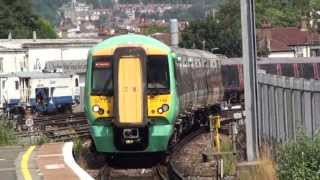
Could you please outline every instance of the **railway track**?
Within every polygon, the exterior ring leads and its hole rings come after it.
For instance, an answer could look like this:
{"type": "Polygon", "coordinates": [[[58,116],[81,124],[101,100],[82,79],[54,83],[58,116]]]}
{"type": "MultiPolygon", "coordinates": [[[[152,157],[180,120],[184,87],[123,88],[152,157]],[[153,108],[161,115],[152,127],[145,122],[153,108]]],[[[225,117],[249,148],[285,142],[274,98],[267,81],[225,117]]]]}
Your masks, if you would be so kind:
{"type": "Polygon", "coordinates": [[[184,146],[190,142],[195,140],[203,134],[208,132],[208,127],[206,126],[202,126],[197,130],[192,132],[186,136],[180,141],[176,144],[174,146],[170,147],[170,153],[169,160],[167,164],[168,178],[171,179],[180,180],[184,180],[185,178],[182,172],[179,171],[176,167],[172,159],[182,150],[184,146]]]}
{"type": "Polygon", "coordinates": [[[76,137],[89,137],[89,126],[87,123],[87,119],[84,113],[73,113],[75,114],[67,113],[62,114],[52,115],[40,115],[32,117],[33,121],[33,125],[32,130],[28,129],[25,125],[25,120],[19,121],[17,122],[16,127],[17,133],[15,134],[19,137],[39,136],[44,135],[51,140],[56,142],[61,141],[66,141],[71,140],[76,137]]]}
{"type": "MultiPolygon", "coordinates": [[[[114,175],[117,174],[112,172],[117,170],[107,165],[104,166],[100,169],[96,179],[101,180],[111,180],[118,179],[116,180],[129,179],[127,178],[134,179],[142,179],[163,180],[167,180],[171,179],[180,180],[184,180],[185,178],[183,174],[175,167],[175,165],[172,160],[172,157],[176,156],[185,145],[194,140],[204,133],[208,132],[208,127],[202,127],[197,130],[192,132],[184,137],[184,138],[174,145],[169,148],[169,155],[166,159],[168,160],[162,164],[158,164],[155,166],[147,170],[150,173],[142,173],[134,175],[127,175],[128,176],[122,175],[124,176],[114,175]]],[[[142,171],[146,169],[140,169],[141,172],[142,171]]],[[[127,172],[127,174],[130,174],[130,172],[127,172]]]]}

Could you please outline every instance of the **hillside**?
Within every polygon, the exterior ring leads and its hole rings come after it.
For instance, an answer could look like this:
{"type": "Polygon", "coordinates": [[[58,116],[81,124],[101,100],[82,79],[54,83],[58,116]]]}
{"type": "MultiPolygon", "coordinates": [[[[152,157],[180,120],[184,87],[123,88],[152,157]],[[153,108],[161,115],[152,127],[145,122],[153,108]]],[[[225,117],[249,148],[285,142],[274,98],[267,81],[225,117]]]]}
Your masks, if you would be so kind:
{"type": "MultiPolygon", "coordinates": [[[[32,0],[34,12],[39,15],[46,19],[56,26],[58,25],[59,21],[59,17],[58,10],[60,6],[64,3],[71,1],[72,0],[32,0]]],[[[131,4],[138,3],[174,3],[172,4],[181,3],[191,3],[196,5],[197,7],[201,4],[206,6],[207,7],[216,7],[224,1],[220,0],[169,0],[119,0],[119,3],[131,4]]],[[[112,6],[112,0],[81,0],[79,1],[84,1],[94,6],[94,8],[104,8],[112,6]]],[[[173,16],[178,15],[182,13],[187,13],[185,12],[170,12],[169,16],[173,16]]],[[[193,16],[192,14],[189,16],[193,16]]]]}

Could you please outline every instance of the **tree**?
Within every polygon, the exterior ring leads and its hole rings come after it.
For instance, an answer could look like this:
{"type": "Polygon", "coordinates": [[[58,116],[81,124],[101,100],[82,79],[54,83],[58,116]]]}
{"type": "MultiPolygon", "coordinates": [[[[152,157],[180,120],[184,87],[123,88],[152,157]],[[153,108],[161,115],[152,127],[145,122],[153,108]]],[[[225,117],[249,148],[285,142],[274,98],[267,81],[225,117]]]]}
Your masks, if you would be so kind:
{"type": "Polygon", "coordinates": [[[221,6],[219,11],[214,18],[209,18],[204,21],[191,22],[190,26],[182,33],[182,42],[179,44],[183,47],[189,48],[193,48],[203,49],[203,41],[205,41],[205,49],[212,52],[214,48],[215,49],[214,53],[219,53],[224,54],[230,57],[237,57],[241,56],[242,52],[241,47],[242,42],[241,39],[241,32],[240,9],[240,1],[236,0],[227,0],[225,4],[221,6]]]}
{"type": "MultiPolygon", "coordinates": [[[[182,33],[182,39],[181,46],[189,48],[194,47],[202,49],[202,41],[206,40],[206,50],[210,50],[213,48],[220,48],[214,52],[217,53],[222,53],[230,57],[241,56],[241,30],[240,0],[226,0],[225,3],[220,6],[216,15],[214,18],[210,18],[203,21],[192,22],[190,26],[182,33]]],[[[280,0],[256,0],[256,24],[258,28],[265,22],[271,23],[275,27],[291,27],[300,25],[302,20],[307,20],[308,23],[311,20],[316,21],[320,16],[317,12],[320,12],[320,0],[286,0],[288,1],[280,0]]],[[[320,32],[320,23],[314,23],[314,27],[320,32]]],[[[269,53],[261,49],[257,51],[262,54],[269,53]]]]}
{"type": "Polygon", "coordinates": [[[56,34],[53,29],[49,22],[42,18],[34,14],[30,0],[2,0],[0,3],[0,9],[2,9],[0,12],[0,38],[7,38],[8,34],[11,32],[14,38],[32,38],[32,31],[37,31],[39,37],[46,38],[55,38],[56,34]]]}

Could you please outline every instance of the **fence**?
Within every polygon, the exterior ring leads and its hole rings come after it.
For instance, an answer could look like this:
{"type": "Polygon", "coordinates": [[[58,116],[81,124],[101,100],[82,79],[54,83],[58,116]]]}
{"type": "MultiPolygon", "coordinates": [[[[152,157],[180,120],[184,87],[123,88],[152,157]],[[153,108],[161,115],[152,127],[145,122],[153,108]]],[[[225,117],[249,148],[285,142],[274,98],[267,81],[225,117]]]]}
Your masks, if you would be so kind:
{"type": "Polygon", "coordinates": [[[300,78],[285,77],[258,73],[258,119],[257,126],[258,140],[260,143],[265,140],[276,140],[279,142],[287,141],[289,139],[296,139],[299,129],[304,129],[307,135],[312,136],[316,134],[320,126],[320,81],[314,80],[307,80],[300,78]]]}

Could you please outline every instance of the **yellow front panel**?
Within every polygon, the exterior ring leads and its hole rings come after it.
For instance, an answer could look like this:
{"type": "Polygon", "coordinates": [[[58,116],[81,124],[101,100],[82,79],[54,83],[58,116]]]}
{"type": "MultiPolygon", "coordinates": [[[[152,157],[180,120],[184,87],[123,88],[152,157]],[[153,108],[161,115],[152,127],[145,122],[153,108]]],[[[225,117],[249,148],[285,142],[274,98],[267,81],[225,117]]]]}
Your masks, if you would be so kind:
{"type": "MultiPolygon", "coordinates": [[[[170,103],[171,96],[169,95],[158,95],[154,96],[148,96],[148,100],[147,98],[148,104],[148,117],[155,117],[162,116],[166,116],[169,111],[161,113],[158,113],[157,110],[159,108],[164,104],[165,104],[169,105],[170,103]]],[[[170,106],[169,108],[171,108],[170,106]]]]}
{"type": "Polygon", "coordinates": [[[119,59],[118,80],[118,97],[119,121],[120,123],[141,124],[143,121],[143,92],[142,85],[143,81],[141,64],[139,58],[129,57],[124,57],[119,59]]]}
{"type": "MultiPolygon", "coordinates": [[[[97,105],[102,109],[104,110],[104,112],[103,114],[99,114],[98,112],[93,113],[96,115],[96,118],[107,117],[113,117],[113,97],[101,96],[92,96],[90,97],[92,104],[91,102],[92,106],[97,105]]],[[[92,110],[92,107],[91,108],[92,110]]]]}

